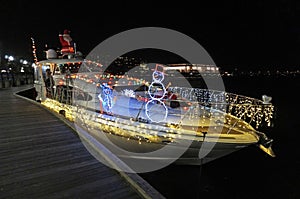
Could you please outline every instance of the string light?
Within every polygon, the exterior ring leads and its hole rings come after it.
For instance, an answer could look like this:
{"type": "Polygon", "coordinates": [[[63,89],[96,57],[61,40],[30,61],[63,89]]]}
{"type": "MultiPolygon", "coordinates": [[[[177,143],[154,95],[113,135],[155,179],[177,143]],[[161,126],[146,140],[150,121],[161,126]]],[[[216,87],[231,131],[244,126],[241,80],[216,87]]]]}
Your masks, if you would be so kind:
{"type": "MultiPolygon", "coordinates": [[[[271,104],[266,104],[262,101],[254,98],[249,97],[226,92],[222,91],[211,90],[196,88],[171,87],[170,87],[169,89],[173,92],[186,99],[190,100],[194,103],[198,103],[201,107],[202,110],[205,110],[204,107],[210,107],[217,110],[223,111],[238,118],[255,124],[255,128],[259,128],[261,126],[265,123],[267,126],[271,126],[271,124],[274,112],[274,106],[271,104]]],[[[229,125],[231,121],[227,121],[229,125]]]]}
{"type": "Polygon", "coordinates": [[[165,87],[163,83],[162,82],[164,79],[164,75],[163,71],[159,71],[158,68],[160,67],[164,68],[161,65],[157,64],[155,69],[152,75],[153,82],[150,85],[148,89],[148,93],[151,99],[147,102],[145,107],[146,111],[146,115],[149,120],[156,123],[163,122],[166,120],[168,114],[168,110],[165,104],[162,100],[165,96],[167,92],[165,87]],[[153,115],[160,115],[161,113],[161,108],[163,109],[164,115],[163,113],[163,118],[153,118],[152,114],[153,115]]]}
{"type": "MultiPolygon", "coordinates": [[[[197,88],[169,87],[171,91],[189,100],[188,108],[181,120],[179,124],[151,124],[139,123],[129,118],[119,118],[109,117],[86,109],[64,104],[52,99],[48,99],[42,103],[50,109],[57,111],[62,110],[66,110],[66,114],[69,119],[74,121],[75,116],[84,125],[89,129],[100,129],[104,132],[124,137],[128,139],[137,140],[140,145],[144,142],[161,143],[167,140],[173,141],[175,139],[182,138],[195,132],[199,128],[185,129],[182,125],[183,119],[190,120],[200,118],[202,129],[208,128],[211,122],[215,122],[218,126],[217,122],[223,112],[227,116],[224,120],[224,124],[229,125],[230,129],[236,128],[245,132],[251,131],[250,123],[254,123],[256,129],[264,123],[270,126],[273,117],[274,107],[270,104],[265,104],[260,100],[244,96],[218,91],[197,88]],[[212,109],[217,111],[213,113],[212,109]]],[[[164,108],[163,120],[167,119],[168,111],[166,106],[160,98],[155,96],[153,91],[148,91],[150,99],[146,105],[146,114],[151,111],[150,103],[156,102],[157,106],[164,108]]],[[[112,109],[111,99],[112,90],[108,87],[110,89],[103,89],[103,94],[108,103],[108,110],[112,109]]],[[[163,77],[155,72],[155,84],[159,84],[165,95],[166,89],[162,83],[163,77]]],[[[129,96],[133,96],[135,94],[130,90],[123,93],[129,96]]],[[[159,122],[150,117],[152,115],[146,115],[150,120],[158,123],[159,122]]]]}
{"type": "Polygon", "coordinates": [[[36,53],[36,49],[35,42],[33,37],[31,37],[32,45],[33,52],[32,50],[33,54],[34,62],[36,65],[38,61],[36,53]]]}

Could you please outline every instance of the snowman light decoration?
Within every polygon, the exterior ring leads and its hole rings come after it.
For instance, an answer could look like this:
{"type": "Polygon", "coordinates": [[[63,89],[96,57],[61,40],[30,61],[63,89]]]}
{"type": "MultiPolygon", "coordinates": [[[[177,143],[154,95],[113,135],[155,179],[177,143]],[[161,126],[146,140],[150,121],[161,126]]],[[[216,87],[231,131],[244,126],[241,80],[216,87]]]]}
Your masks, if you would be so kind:
{"type": "Polygon", "coordinates": [[[146,111],[145,112],[147,117],[150,121],[158,123],[160,122],[164,122],[166,119],[168,114],[168,110],[163,100],[167,92],[165,87],[163,83],[162,82],[164,79],[163,65],[156,64],[156,67],[152,75],[153,80],[148,89],[148,93],[150,97],[150,100],[146,103],[145,107],[146,111]]]}

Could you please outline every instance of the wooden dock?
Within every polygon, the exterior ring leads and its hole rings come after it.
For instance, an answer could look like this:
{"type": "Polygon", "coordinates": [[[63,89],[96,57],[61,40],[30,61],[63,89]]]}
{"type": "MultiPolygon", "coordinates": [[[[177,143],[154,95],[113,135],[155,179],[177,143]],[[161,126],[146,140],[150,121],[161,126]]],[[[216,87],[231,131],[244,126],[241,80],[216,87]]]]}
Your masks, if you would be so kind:
{"type": "Polygon", "coordinates": [[[126,199],[137,198],[164,198],[162,195],[136,174],[126,174],[113,169],[101,163],[92,156],[87,150],[74,130],[59,118],[44,108],[14,94],[20,90],[29,89],[30,85],[19,87],[13,87],[0,89],[0,198],[90,198],[108,198],[117,199],[122,198],[126,199]]]}

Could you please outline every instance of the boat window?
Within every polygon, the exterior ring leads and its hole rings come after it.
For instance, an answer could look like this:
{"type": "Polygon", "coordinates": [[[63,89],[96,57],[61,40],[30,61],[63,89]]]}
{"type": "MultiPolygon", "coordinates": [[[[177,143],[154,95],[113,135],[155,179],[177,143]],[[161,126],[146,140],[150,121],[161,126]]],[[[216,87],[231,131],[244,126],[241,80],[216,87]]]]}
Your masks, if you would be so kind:
{"type": "Polygon", "coordinates": [[[54,75],[60,75],[61,73],[59,67],[56,67],[54,73],[54,75]]]}
{"type": "Polygon", "coordinates": [[[77,73],[79,71],[81,64],[82,63],[67,63],[63,64],[59,64],[59,69],[61,73],[61,74],[72,73],[77,73]]]}
{"type": "Polygon", "coordinates": [[[75,100],[80,101],[90,101],[94,98],[87,92],[84,92],[84,91],[78,88],[74,88],[73,90],[73,94],[75,95],[73,95],[75,100]]]}
{"type": "Polygon", "coordinates": [[[50,65],[42,65],[42,74],[44,81],[46,78],[46,69],[50,69],[50,65]]]}

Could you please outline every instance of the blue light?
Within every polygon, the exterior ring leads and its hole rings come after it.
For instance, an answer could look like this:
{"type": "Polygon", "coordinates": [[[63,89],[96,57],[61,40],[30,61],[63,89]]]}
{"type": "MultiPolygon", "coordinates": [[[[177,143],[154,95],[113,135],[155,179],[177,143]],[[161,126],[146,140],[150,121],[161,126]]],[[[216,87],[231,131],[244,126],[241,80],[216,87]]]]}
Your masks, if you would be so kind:
{"type": "Polygon", "coordinates": [[[110,113],[113,105],[113,101],[112,96],[113,92],[111,88],[106,85],[101,85],[102,92],[100,92],[99,96],[98,94],[98,99],[101,101],[103,109],[106,111],[104,112],[110,113]]]}

